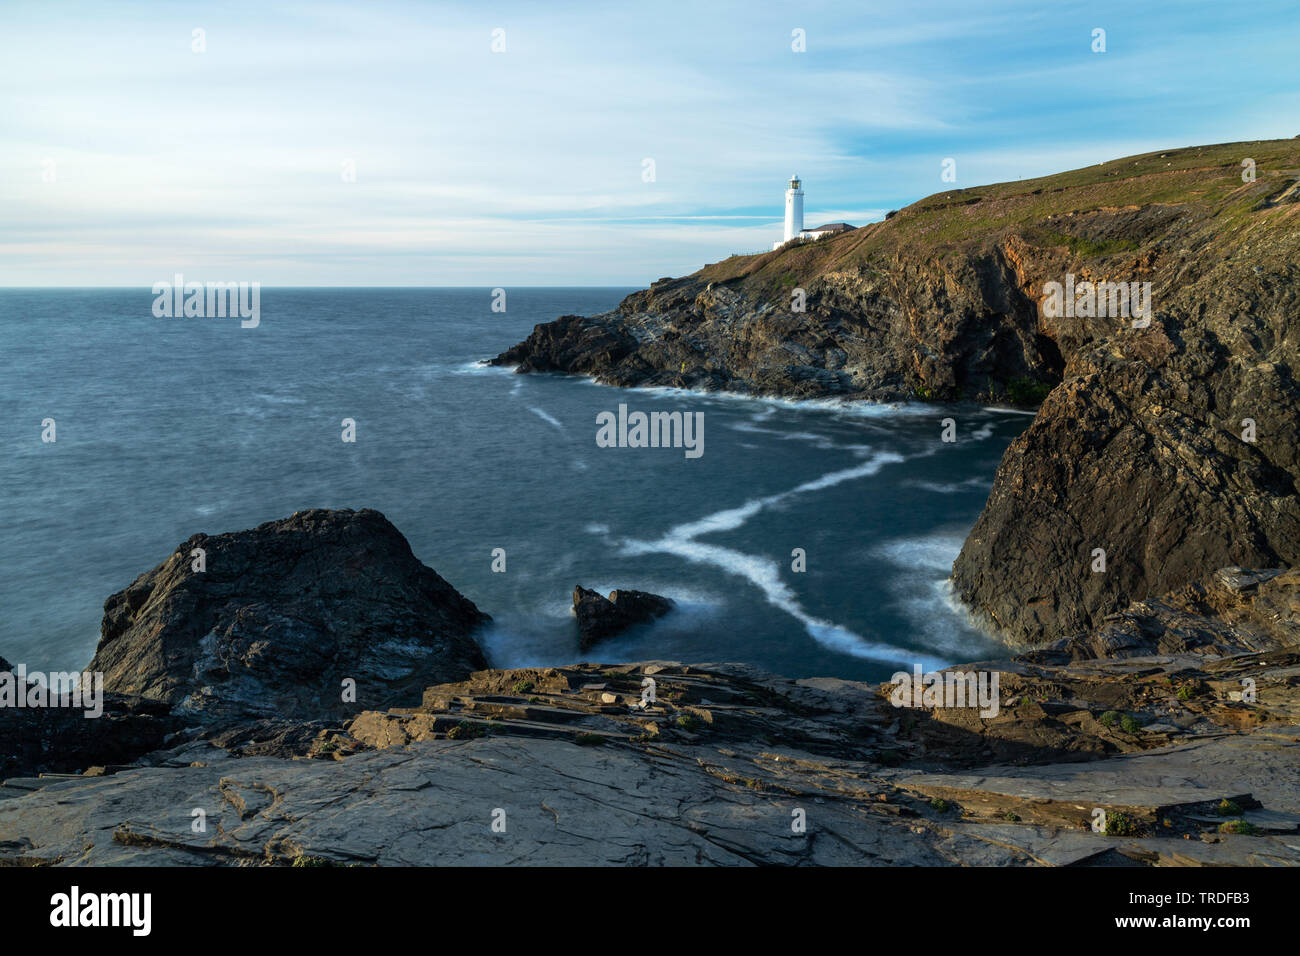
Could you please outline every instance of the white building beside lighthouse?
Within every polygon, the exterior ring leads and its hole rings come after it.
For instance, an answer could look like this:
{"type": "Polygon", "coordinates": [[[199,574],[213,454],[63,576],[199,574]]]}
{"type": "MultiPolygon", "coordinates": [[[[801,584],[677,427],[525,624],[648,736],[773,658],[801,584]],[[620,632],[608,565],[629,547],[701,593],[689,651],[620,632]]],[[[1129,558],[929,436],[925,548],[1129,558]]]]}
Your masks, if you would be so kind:
{"type": "Polygon", "coordinates": [[[774,242],[773,246],[774,250],[795,239],[810,240],[820,239],[826,236],[851,230],[855,227],[842,222],[826,224],[813,230],[805,230],[803,226],[804,204],[804,195],[799,177],[795,175],[790,178],[785,195],[784,235],[782,239],[774,242]]]}

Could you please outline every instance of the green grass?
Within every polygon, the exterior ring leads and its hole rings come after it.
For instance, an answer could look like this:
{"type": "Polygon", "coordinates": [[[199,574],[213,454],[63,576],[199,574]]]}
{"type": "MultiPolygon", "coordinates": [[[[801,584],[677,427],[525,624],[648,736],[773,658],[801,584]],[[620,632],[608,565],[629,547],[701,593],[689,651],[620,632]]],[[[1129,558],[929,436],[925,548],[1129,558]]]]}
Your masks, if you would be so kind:
{"type": "Polygon", "coordinates": [[[687,713],[680,715],[676,718],[676,725],[687,732],[696,732],[701,726],[701,721],[696,715],[687,713]]]}
{"type": "Polygon", "coordinates": [[[513,690],[516,695],[522,696],[528,694],[534,687],[534,683],[529,680],[520,680],[513,685],[513,690]]]}
{"type": "Polygon", "coordinates": [[[1095,240],[1054,231],[1041,231],[1034,235],[1035,239],[1045,245],[1067,245],[1072,253],[1081,258],[1090,258],[1137,250],[1140,245],[1133,239],[1109,239],[1095,240]]]}
{"type": "Polygon", "coordinates": [[[1259,827],[1243,819],[1237,819],[1224,822],[1218,827],[1218,832],[1226,834],[1233,834],[1251,836],[1263,836],[1263,830],[1259,827]]]}
{"type": "Polygon", "coordinates": [[[1136,718],[1129,714],[1112,710],[1104,712],[1098,720],[1102,725],[1108,728],[1113,728],[1117,726],[1127,734],[1138,734],[1141,729],[1141,724],[1136,718]]]}
{"type": "Polygon", "coordinates": [[[1113,836],[1132,836],[1138,834],[1139,828],[1136,822],[1124,813],[1117,811],[1108,811],[1106,815],[1106,820],[1104,830],[1105,834],[1113,836]]]}
{"type": "Polygon", "coordinates": [[[1009,381],[1006,385],[1006,399],[1014,405],[1029,406],[1038,406],[1054,388],[1053,384],[1028,377],[1018,377],[1009,381]]]}
{"type": "Polygon", "coordinates": [[[1245,229],[1286,230],[1289,221],[1259,210],[1262,201],[1292,181],[1300,163],[1300,138],[1175,148],[1115,160],[1040,178],[951,190],[925,197],[879,222],[813,243],[791,244],[771,252],[735,257],[705,267],[694,275],[698,280],[734,283],[743,291],[760,294],[802,285],[830,271],[871,273],[875,268],[885,268],[903,250],[919,251],[942,262],[947,252],[968,253],[974,246],[989,247],[1015,235],[1040,248],[1065,246],[1076,260],[1131,255],[1165,240],[1158,221],[1149,236],[1119,237],[1103,227],[1088,235],[1096,219],[1127,207],[1167,206],[1200,227],[1204,240],[1238,247],[1245,229]],[[1251,185],[1241,182],[1241,159],[1251,157],[1258,163],[1258,180],[1251,185]]]}
{"type": "Polygon", "coordinates": [[[448,739],[474,739],[487,736],[489,731],[482,726],[474,724],[468,721],[462,720],[458,724],[447,732],[448,739]]]}
{"type": "Polygon", "coordinates": [[[932,809],[939,813],[944,813],[951,809],[951,805],[947,800],[940,798],[934,798],[930,800],[929,804],[932,809]]]}
{"type": "Polygon", "coordinates": [[[1215,808],[1215,812],[1221,816],[1241,816],[1244,812],[1243,808],[1235,802],[1225,798],[1218,803],[1215,808]]]}

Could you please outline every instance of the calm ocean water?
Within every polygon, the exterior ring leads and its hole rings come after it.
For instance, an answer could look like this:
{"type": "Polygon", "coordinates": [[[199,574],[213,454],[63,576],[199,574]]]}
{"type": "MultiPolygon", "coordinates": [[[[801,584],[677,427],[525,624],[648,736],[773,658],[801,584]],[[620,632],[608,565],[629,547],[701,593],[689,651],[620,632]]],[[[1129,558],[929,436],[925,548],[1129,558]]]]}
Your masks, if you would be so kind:
{"type": "Polygon", "coordinates": [[[150,290],[0,290],[0,505],[0,655],[40,670],[81,668],[95,649],[103,600],[163,559],[191,533],[235,531],[312,507],[380,509],[408,537],[415,554],[496,619],[483,639],[495,666],[558,664],[580,659],[568,599],[573,586],[638,588],[673,596],[681,607],[657,624],[602,644],[586,657],[602,660],[748,661],[788,675],[883,679],[900,664],[954,662],[987,656],[993,648],[950,602],[945,581],[962,540],[981,509],[1001,454],[1030,418],[1013,413],[941,406],[838,406],[647,390],[620,391],[569,378],[518,375],[476,365],[525,337],[534,324],[568,313],[590,314],[611,308],[631,289],[508,289],[507,312],[492,312],[488,289],[263,289],[260,327],[242,330],[237,319],[154,318],[150,290]],[[704,412],[704,455],[689,461],[680,449],[597,448],[596,415],[621,403],[631,410],[704,412]],[[960,422],[958,443],[940,443],[940,419],[950,414],[960,422]],[[343,418],[356,419],[356,443],[340,441],[343,418]],[[57,442],[41,442],[41,422],[56,419],[57,442]],[[494,548],[507,550],[507,572],[490,570],[494,548]],[[795,547],[807,551],[806,573],[790,569],[795,547]]]}

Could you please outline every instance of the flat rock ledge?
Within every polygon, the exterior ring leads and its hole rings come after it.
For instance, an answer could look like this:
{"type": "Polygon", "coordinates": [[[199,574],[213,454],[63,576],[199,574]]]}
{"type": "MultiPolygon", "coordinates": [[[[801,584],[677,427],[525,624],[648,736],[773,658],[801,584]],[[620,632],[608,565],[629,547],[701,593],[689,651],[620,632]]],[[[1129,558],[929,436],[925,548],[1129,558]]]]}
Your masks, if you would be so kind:
{"type": "Polygon", "coordinates": [[[833,679],[787,680],[740,665],[659,663],[479,671],[460,681],[430,686],[417,706],[372,710],[275,736],[192,741],[152,754],[130,767],[7,779],[0,787],[0,863],[15,865],[150,864],[183,865],[769,865],[1300,865],[1300,646],[1286,643],[1290,628],[1265,632],[1264,617],[1277,625],[1295,592],[1282,575],[1235,575],[1213,594],[1221,609],[1198,620],[1191,605],[1135,608],[1133,620],[1115,622],[1128,647],[1116,657],[1093,656],[1112,639],[1090,634],[1043,654],[963,667],[1000,673],[998,714],[985,718],[969,707],[894,707],[888,687],[833,679]],[[195,810],[203,811],[206,831],[194,833],[195,810]]]}

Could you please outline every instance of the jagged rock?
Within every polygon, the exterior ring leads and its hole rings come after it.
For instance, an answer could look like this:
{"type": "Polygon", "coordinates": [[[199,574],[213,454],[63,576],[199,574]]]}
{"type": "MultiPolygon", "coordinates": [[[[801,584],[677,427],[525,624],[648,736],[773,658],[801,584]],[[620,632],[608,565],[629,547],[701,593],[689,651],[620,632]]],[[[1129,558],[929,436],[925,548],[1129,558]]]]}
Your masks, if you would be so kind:
{"type": "Polygon", "coordinates": [[[611,591],[607,599],[595,591],[576,585],[573,594],[572,610],[576,617],[580,634],[580,649],[585,652],[599,641],[619,633],[637,624],[653,620],[669,612],[675,604],[672,600],[652,593],[625,589],[611,591]]]}
{"type": "Polygon", "coordinates": [[[1223,566],[1290,567],[1300,559],[1300,390],[1294,374],[1300,360],[1300,211],[1289,170],[1300,166],[1296,139],[1171,149],[1034,180],[957,190],[928,197],[883,221],[840,236],[753,256],[736,256],[628,296],[613,313],[546,324],[495,361],[528,370],[575,372],[618,386],[668,386],[802,397],[964,399],[1035,405],[1050,391],[1033,424],[1004,455],[989,501],[953,568],[961,596],[1012,640],[1039,645],[1089,629],[1128,603],[1181,587],[1223,566]],[[1138,330],[1124,317],[1051,318],[1039,307],[1047,282],[1063,283],[1068,273],[1083,281],[1151,282],[1152,323],[1138,330]],[[1247,185],[1239,177],[1244,155],[1269,171],[1247,185]],[[1092,573],[1095,548],[1106,551],[1106,572],[1092,573]],[[794,312],[791,289],[804,289],[807,309],[794,312]]]}
{"type": "Polygon", "coordinates": [[[471,633],[489,618],[437,574],[416,560],[403,536],[379,512],[310,510],[242,532],[190,537],[164,562],[106,601],[100,641],[89,669],[103,671],[107,689],[165,701],[179,714],[224,717],[270,716],[308,720],[416,700],[426,685],[460,678],[487,664],[471,633]],[[356,704],[343,703],[343,680],[356,681],[356,704]],[[193,551],[204,550],[205,571],[193,570],[193,551]]]}
{"type": "Polygon", "coordinates": [[[105,693],[101,699],[58,694],[58,705],[52,705],[52,695],[44,696],[45,706],[17,706],[19,696],[26,705],[32,681],[18,682],[19,674],[8,660],[0,656],[0,669],[13,695],[0,710],[0,780],[50,773],[74,773],[96,764],[127,764],[163,745],[179,726],[160,702],[105,693]]]}

